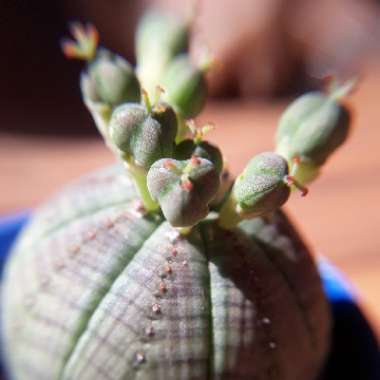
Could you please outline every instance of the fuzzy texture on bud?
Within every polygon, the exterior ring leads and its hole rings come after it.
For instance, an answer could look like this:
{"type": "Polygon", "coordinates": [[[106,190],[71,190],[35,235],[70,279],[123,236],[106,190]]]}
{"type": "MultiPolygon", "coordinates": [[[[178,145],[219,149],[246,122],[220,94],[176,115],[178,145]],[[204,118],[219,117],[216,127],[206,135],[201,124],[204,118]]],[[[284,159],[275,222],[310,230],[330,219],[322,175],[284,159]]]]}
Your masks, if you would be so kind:
{"type": "Polygon", "coordinates": [[[114,107],[126,102],[140,102],[140,87],[139,82],[134,72],[133,68],[126,60],[119,56],[111,53],[105,50],[98,52],[96,59],[89,65],[87,72],[82,75],[81,84],[82,92],[84,96],[95,102],[105,103],[114,107]]]}
{"type": "Polygon", "coordinates": [[[113,142],[124,154],[127,159],[133,158],[134,163],[147,169],[157,160],[163,157],[171,157],[173,152],[174,142],[177,131],[177,123],[176,116],[172,108],[166,104],[160,103],[154,106],[149,113],[144,105],[133,103],[129,103],[119,106],[113,113],[110,122],[110,136],[113,142]]]}
{"type": "Polygon", "coordinates": [[[291,159],[298,156],[302,160],[312,165],[317,166],[322,165],[335,150],[346,140],[349,131],[350,117],[349,111],[345,106],[340,104],[336,99],[318,92],[303,95],[291,104],[286,110],[280,120],[279,126],[276,138],[277,142],[277,150],[287,158],[291,159]]]}
{"type": "Polygon", "coordinates": [[[201,68],[194,65],[187,54],[184,54],[179,56],[171,62],[164,74],[161,83],[160,83],[165,90],[164,99],[170,104],[185,118],[191,118],[197,116],[202,110],[205,104],[207,96],[207,85],[204,73],[201,68]]]}
{"type": "Polygon", "coordinates": [[[220,184],[219,175],[213,163],[206,159],[200,158],[194,156],[189,160],[182,161],[170,159],[162,159],[154,163],[148,172],[147,181],[148,188],[153,199],[159,202],[164,215],[171,225],[178,227],[186,227],[194,225],[207,216],[209,211],[208,204],[216,194],[220,184]]]}
{"type": "Polygon", "coordinates": [[[264,152],[254,157],[249,163],[243,172],[236,180],[233,190],[233,196],[237,204],[238,212],[245,216],[253,217],[272,212],[282,206],[287,200],[290,194],[290,188],[284,181],[288,173],[288,166],[286,160],[279,155],[271,152],[264,152]]]}
{"type": "Polygon", "coordinates": [[[206,141],[202,141],[197,144],[193,140],[187,139],[176,146],[174,155],[176,159],[180,160],[184,160],[188,159],[192,156],[194,156],[207,159],[213,163],[218,173],[221,173],[223,169],[223,157],[220,149],[216,146],[206,141]]]}

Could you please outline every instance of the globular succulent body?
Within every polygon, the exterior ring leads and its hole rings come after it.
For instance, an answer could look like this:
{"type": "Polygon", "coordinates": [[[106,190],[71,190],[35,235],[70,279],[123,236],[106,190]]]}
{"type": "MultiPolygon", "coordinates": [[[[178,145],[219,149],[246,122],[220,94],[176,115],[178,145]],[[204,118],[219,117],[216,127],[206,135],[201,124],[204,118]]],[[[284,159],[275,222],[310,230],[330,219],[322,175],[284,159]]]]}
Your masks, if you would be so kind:
{"type": "MultiPolygon", "coordinates": [[[[302,184],[316,177],[308,172],[307,159],[319,168],[345,138],[349,120],[341,116],[337,95],[345,92],[338,88],[331,97],[318,96],[290,107],[281,121],[277,141],[277,153],[265,152],[255,156],[235,181],[225,179],[226,169],[220,149],[202,139],[211,125],[198,129],[193,122],[187,121],[194,137],[186,138],[184,116],[201,112],[196,82],[203,78],[190,76],[178,88],[192,97],[167,97],[164,104],[158,97],[166,91],[159,88],[157,99],[152,100],[152,93],[142,88],[139,102],[141,83],[155,83],[186,48],[185,32],[175,41],[168,32],[156,75],[141,78],[145,60],[159,50],[145,51],[144,45],[151,46],[149,35],[151,28],[172,30],[161,20],[146,18],[139,32],[139,80],[129,65],[112,55],[96,55],[97,35],[94,28],[75,25],[72,31],[78,42],[65,42],[64,50],[67,54],[91,61],[82,75],[82,92],[85,103],[105,141],[118,158],[119,164],[87,176],[67,188],[37,210],[16,244],[6,267],[2,289],[2,332],[7,366],[12,380],[317,380],[329,351],[331,322],[329,306],[324,294],[316,265],[312,256],[281,208],[295,188],[307,193],[302,184]]],[[[186,31],[177,24],[171,27],[186,31]]]]}
{"type": "Polygon", "coordinates": [[[330,324],[328,307],[313,258],[281,210],[266,219],[259,218],[243,222],[239,228],[229,231],[221,229],[211,217],[194,228],[190,235],[184,237],[159,216],[143,215],[136,205],[139,196],[121,166],[87,176],[58,195],[35,213],[33,220],[24,232],[12,254],[12,259],[7,268],[3,291],[3,333],[10,373],[15,380],[112,379],[117,380],[138,379],[151,380],[255,379],[312,380],[323,363],[328,349],[330,324]]]}

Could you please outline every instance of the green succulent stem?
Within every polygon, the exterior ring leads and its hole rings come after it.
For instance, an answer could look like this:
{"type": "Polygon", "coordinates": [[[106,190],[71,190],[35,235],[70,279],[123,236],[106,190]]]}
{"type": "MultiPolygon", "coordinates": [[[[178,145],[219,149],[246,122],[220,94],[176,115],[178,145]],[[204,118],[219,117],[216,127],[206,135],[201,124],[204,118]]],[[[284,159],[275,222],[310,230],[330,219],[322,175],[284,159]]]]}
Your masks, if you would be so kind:
{"type": "Polygon", "coordinates": [[[232,191],[226,200],[221,209],[219,213],[218,223],[221,228],[228,229],[232,229],[236,227],[244,218],[238,213],[237,208],[237,204],[233,196],[232,191]]]}
{"type": "Polygon", "coordinates": [[[148,211],[153,211],[159,208],[159,204],[153,200],[149,192],[147,185],[147,174],[146,170],[142,167],[136,164],[130,158],[124,157],[123,158],[129,173],[132,177],[134,181],[136,187],[138,191],[145,208],[148,211]]]}

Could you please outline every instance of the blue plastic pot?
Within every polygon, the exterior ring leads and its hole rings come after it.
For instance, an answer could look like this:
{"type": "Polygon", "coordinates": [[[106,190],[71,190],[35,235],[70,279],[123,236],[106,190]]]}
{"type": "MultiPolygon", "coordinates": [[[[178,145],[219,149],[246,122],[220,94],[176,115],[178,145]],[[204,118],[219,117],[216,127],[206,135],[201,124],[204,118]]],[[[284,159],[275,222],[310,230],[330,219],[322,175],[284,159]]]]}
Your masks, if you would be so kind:
{"type": "MultiPolygon", "coordinates": [[[[339,272],[327,260],[321,260],[319,264],[320,273],[323,280],[324,288],[331,305],[334,321],[332,350],[321,380],[345,380],[349,379],[362,380],[380,380],[380,352],[378,343],[372,330],[355,301],[356,297],[351,287],[339,272]]],[[[0,276],[12,243],[28,218],[28,213],[24,212],[11,216],[0,218],[0,276]]]]}

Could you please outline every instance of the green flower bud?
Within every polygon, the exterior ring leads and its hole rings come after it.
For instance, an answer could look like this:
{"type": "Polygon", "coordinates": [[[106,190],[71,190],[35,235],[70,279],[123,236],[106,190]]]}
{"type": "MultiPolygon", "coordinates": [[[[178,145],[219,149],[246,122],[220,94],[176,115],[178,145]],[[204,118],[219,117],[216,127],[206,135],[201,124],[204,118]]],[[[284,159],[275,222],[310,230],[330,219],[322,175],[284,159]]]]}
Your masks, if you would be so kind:
{"type": "Polygon", "coordinates": [[[193,140],[187,139],[176,146],[175,150],[174,157],[179,160],[184,160],[188,159],[192,156],[194,156],[207,159],[213,163],[218,173],[221,173],[223,168],[223,159],[222,154],[218,147],[206,141],[200,141],[199,143],[195,143],[193,140]]]}
{"type": "Polygon", "coordinates": [[[153,96],[156,87],[160,82],[163,72],[171,60],[177,55],[187,51],[189,46],[189,24],[178,21],[175,17],[155,11],[152,11],[145,14],[139,23],[137,30],[136,39],[137,70],[144,89],[148,92],[149,96],[153,96]]]}
{"type": "Polygon", "coordinates": [[[175,227],[188,227],[194,225],[207,216],[209,209],[208,205],[217,192],[220,182],[218,173],[213,163],[206,159],[195,157],[190,158],[192,159],[182,161],[171,159],[162,159],[154,163],[150,169],[147,176],[147,185],[152,198],[159,202],[163,213],[167,220],[175,227]]]}
{"type": "Polygon", "coordinates": [[[84,97],[89,99],[94,102],[105,103],[113,108],[125,102],[140,102],[140,85],[132,67],[128,62],[119,56],[111,53],[103,49],[90,64],[86,73],[82,75],[81,87],[84,97]]]}
{"type": "Polygon", "coordinates": [[[142,105],[134,103],[127,103],[116,108],[113,113],[110,122],[110,137],[112,141],[123,154],[127,161],[132,160],[133,164],[140,166],[148,170],[152,163],[163,157],[171,157],[173,153],[174,142],[177,131],[177,121],[175,113],[171,107],[164,103],[159,103],[152,108],[150,112],[142,105]]]}
{"type": "Polygon", "coordinates": [[[345,106],[340,104],[335,97],[316,92],[302,96],[291,104],[286,110],[280,120],[279,126],[276,139],[277,143],[277,151],[289,160],[298,157],[301,159],[300,166],[305,162],[307,166],[315,167],[321,166],[336,149],[346,140],[349,131],[350,117],[349,111],[345,106]]]}
{"type": "Polygon", "coordinates": [[[237,179],[233,188],[233,195],[236,201],[239,213],[246,216],[252,217],[261,215],[275,210],[282,206],[287,200],[290,194],[290,189],[284,180],[288,174],[288,165],[285,159],[279,155],[271,152],[264,152],[254,157],[249,163],[241,175],[237,179]]]}
{"type": "Polygon", "coordinates": [[[256,217],[272,212],[281,207],[287,200],[290,194],[290,186],[296,183],[294,179],[288,175],[288,165],[286,160],[281,156],[272,152],[264,152],[254,157],[248,164],[241,175],[236,180],[229,197],[223,206],[220,212],[219,224],[225,228],[232,228],[244,219],[256,217]]]}
{"type": "Polygon", "coordinates": [[[183,54],[173,60],[164,72],[162,79],[160,83],[165,90],[163,97],[166,101],[174,107],[179,114],[185,118],[191,118],[197,116],[201,111],[205,105],[207,94],[207,85],[204,71],[200,68],[191,63],[189,55],[183,54]]]}

